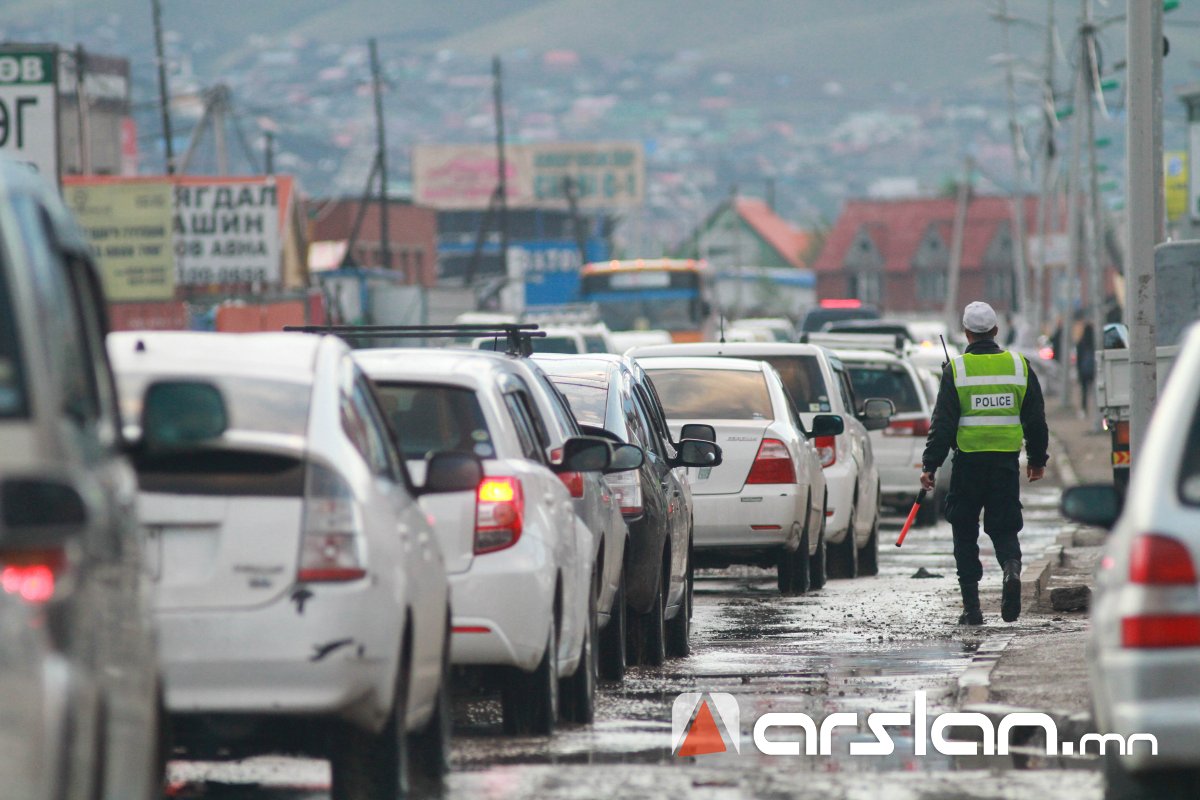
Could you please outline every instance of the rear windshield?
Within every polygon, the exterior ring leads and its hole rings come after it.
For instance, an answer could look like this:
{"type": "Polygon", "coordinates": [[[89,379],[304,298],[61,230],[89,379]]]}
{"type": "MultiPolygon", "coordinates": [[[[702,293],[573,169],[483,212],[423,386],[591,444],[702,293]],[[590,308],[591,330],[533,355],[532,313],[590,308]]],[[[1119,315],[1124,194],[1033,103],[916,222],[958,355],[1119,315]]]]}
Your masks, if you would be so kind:
{"type": "MultiPolygon", "coordinates": [[[[531,337],[532,348],[535,353],[579,354],[578,342],[574,337],[566,336],[531,337]]],[[[506,352],[508,344],[504,338],[482,339],[478,344],[478,349],[492,351],[506,352]]]]}
{"type": "Polygon", "coordinates": [[[608,352],[605,340],[603,336],[591,334],[583,334],[586,351],[588,353],[606,353],[608,352]]]}
{"type": "MultiPolygon", "coordinates": [[[[207,378],[217,385],[223,395],[229,417],[228,430],[233,431],[290,435],[303,437],[307,435],[310,393],[310,385],[283,381],[238,377],[207,378]]],[[[125,374],[117,376],[123,422],[127,427],[140,425],[142,399],[147,385],[165,377],[145,374],[125,374]]]]}
{"type": "Polygon", "coordinates": [[[496,456],[492,440],[480,405],[474,391],[458,387],[427,384],[399,383],[383,383],[376,387],[386,415],[399,437],[404,458],[410,460],[424,459],[428,454],[441,451],[469,452],[484,459],[496,456]]]}
{"type": "Polygon", "coordinates": [[[26,416],[25,393],[20,365],[17,334],[7,280],[2,262],[0,262],[0,418],[10,418],[26,416]]]}
{"type": "Polygon", "coordinates": [[[666,415],[669,419],[699,419],[768,420],[773,418],[769,393],[763,373],[758,371],[711,369],[657,369],[646,367],[647,371],[661,399],[666,415]]]}
{"type": "Polygon", "coordinates": [[[886,365],[861,365],[846,363],[846,368],[850,376],[856,398],[861,402],[870,398],[885,398],[891,400],[897,413],[923,412],[918,388],[907,370],[902,367],[886,365]]]}
{"type": "Polygon", "coordinates": [[[813,413],[831,411],[831,403],[817,358],[813,356],[776,356],[776,357],[761,358],[777,370],[798,411],[813,413]]]}
{"type": "Polygon", "coordinates": [[[577,384],[551,378],[553,382],[566,397],[578,424],[604,428],[605,426],[608,392],[607,388],[577,384]]]}

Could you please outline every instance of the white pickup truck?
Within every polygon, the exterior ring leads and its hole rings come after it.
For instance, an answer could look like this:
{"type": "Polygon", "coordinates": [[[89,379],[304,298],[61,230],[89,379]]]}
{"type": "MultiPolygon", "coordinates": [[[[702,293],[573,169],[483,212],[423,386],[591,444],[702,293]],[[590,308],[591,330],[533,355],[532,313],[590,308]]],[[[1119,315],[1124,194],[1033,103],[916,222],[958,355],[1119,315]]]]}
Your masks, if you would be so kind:
{"type": "MultiPolygon", "coordinates": [[[[1104,417],[1106,428],[1110,433],[1112,444],[1112,462],[1114,483],[1123,494],[1128,484],[1130,471],[1129,423],[1132,386],[1130,374],[1129,349],[1107,349],[1097,351],[1097,376],[1096,383],[1097,405],[1104,417]]],[[[1179,349],[1178,345],[1156,347],[1158,393],[1160,396],[1179,349]]]]}

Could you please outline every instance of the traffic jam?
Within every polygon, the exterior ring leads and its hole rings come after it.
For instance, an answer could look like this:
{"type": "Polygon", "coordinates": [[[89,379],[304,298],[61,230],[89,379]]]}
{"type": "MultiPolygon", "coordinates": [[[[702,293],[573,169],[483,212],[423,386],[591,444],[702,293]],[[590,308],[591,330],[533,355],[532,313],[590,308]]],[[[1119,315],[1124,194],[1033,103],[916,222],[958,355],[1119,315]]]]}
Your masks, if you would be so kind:
{"type": "MultiPolygon", "coordinates": [[[[371,66],[378,140],[362,200],[309,202],[291,176],[233,174],[222,125],[238,124],[227,89],[203,89],[185,153],[173,154],[160,4],[153,0],[166,174],[89,165],[86,93],[93,90],[98,131],[121,65],[54,45],[0,46],[0,800],[300,800],[696,798],[1183,800],[1200,794],[1200,240],[1161,238],[1151,219],[1163,153],[1146,130],[1162,10],[1129,0],[1127,99],[1130,209],[1115,208],[1127,237],[1086,220],[1075,168],[1066,234],[1037,233],[1044,275],[1025,262],[1025,223],[1046,224],[1049,204],[1024,195],[975,194],[972,171],[934,196],[849,198],[836,224],[797,233],[767,201],[728,195],[681,247],[653,246],[642,228],[599,246],[590,238],[657,191],[640,187],[657,144],[546,142],[538,115],[506,146],[500,62],[453,87],[492,91],[496,148],[421,140],[403,202],[389,193],[377,43],[326,71],[371,66]],[[1092,271],[1083,281],[1045,260],[1051,234],[1092,271]],[[538,197],[510,209],[507,156],[538,197]],[[221,165],[210,177],[194,170],[209,126],[221,165]],[[434,252],[388,240],[427,227],[434,252]],[[422,208],[430,182],[458,197],[422,208]],[[63,96],[77,106],[66,146],[63,96]],[[536,239],[556,225],[563,249],[536,239]],[[315,232],[333,219],[344,239],[315,232]]],[[[1076,78],[1087,104],[1092,8],[1085,0],[1076,78]]],[[[733,75],[720,72],[704,108],[721,111],[733,75]]],[[[548,74],[578,66],[563,49],[541,58],[548,74]]],[[[432,56],[438,81],[456,57],[449,48],[432,56]]],[[[618,100],[572,106],[580,120],[618,100]]],[[[279,53],[259,59],[270,71],[294,63],[279,53]]],[[[440,109],[447,126],[467,115],[440,109]]]]}

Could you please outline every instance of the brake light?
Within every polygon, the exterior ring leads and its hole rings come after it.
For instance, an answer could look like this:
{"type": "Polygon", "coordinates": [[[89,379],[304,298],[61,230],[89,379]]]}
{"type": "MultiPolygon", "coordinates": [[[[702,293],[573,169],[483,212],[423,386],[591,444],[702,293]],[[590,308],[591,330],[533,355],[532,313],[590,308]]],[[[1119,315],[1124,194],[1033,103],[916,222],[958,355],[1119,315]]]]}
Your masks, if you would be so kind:
{"type": "Polygon", "coordinates": [[[1185,614],[1181,615],[1154,615],[1123,618],[1121,626],[1122,646],[1128,648],[1159,648],[1196,647],[1200,646],[1200,614],[1185,614]]]}
{"type": "Polygon", "coordinates": [[[524,500],[522,484],[518,478],[509,476],[490,476],[483,479],[477,490],[474,554],[481,554],[504,549],[513,546],[519,539],[523,528],[524,500]]]}
{"type": "Polygon", "coordinates": [[[41,604],[49,601],[54,595],[58,576],[62,571],[66,561],[65,551],[61,548],[47,548],[43,549],[0,551],[0,587],[5,593],[17,596],[29,603],[41,604]]]}
{"type": "Polygon", "coordinates": [[[573,498],[582,498],[584,495],[584,483],[583,474],[579,472],[564,472],[559,474],[559,478],[568,489],[573,498]]]}
{"type": "Polygon", "coordinates": [[[923,437],[927,436],[930,430],[931,424],[929,419],[921,418],[917,419],[892,421],[883,431],[884,436],[908,436],[923,437]]]}
{"type": "Polygon", "coordinates": [[[1133,583],[1156,586],[1194,585],[1197,581],[1195,569],[1187,546],[1175,538],[1158,534],[1142,534],[1134,540],[1131,552],[1129,580],[1133,583]]]}
{"type": "Polygon", "coordinates": [[[861,308],[862,304],[861,300],[850,298],[826,298],[819,301],[820,308],[833,309],[854,309],[861,308]]]}
{"type": "Polygon", "coordinates": [[[836,463],[836,436],[818,436],[813,439],[813,444],[817,451],[823,468],[830,467],[836,463]]]}
{"type": "Polygon", "coordinates": [[[641,515],[644,510],[640,471],[636,470],[629,470],[607,476],[607,482],[614,495],[623,515],[633,517],[641,515]]]}
{"type": "Polygon", "coordinates": [[[301,547],[297,579],[304,582],[333,582],[357,580],[366,576],[361,516],[350,487],[340,475],[332,469],[316,464],[309,464],[306,479],[301,547]]]}
{"type": "Polygon", "coordinates": [[[782,441],[776,439],[764,438],[761,443],[757,454],[745,484],[788,484],[796,482],[795,471],[790,452],[782,441]]]}

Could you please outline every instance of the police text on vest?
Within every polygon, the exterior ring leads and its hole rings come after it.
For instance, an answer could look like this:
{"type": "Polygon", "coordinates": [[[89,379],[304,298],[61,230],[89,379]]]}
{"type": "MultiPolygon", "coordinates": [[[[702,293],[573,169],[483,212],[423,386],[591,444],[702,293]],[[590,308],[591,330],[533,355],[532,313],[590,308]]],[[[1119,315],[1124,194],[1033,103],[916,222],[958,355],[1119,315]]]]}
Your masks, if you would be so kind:
{"type": "Polygon", "coordinates": [[[971,411],[1006,409],[1011,409],[1015,408],[1015,396],[1011,393],[1004,393],[1000,394],[979,394],[971,396],[971,411]]]}

